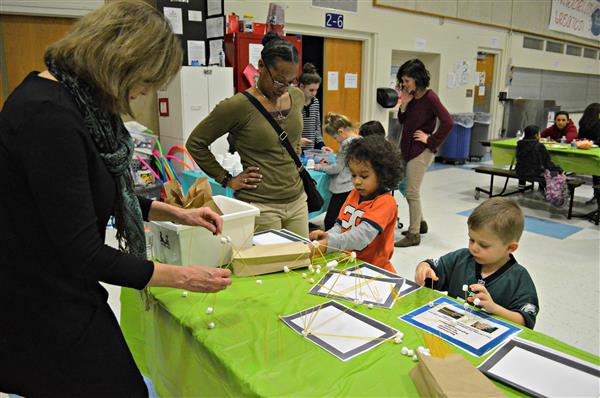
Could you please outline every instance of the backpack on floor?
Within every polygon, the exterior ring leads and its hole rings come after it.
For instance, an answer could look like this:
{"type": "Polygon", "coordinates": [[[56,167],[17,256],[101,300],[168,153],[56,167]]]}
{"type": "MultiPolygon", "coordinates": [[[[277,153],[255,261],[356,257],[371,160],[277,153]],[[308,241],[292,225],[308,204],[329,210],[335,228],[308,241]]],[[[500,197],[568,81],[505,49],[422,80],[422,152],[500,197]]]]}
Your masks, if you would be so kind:
{"type": "Polygon", "coordinates": [[[561,207],[565,205],[568,194],[567,189],[567,178],[564,174],[556,172],[552,172],[546,168],[543,175],[546,182],[546,187],[545,194],[546,200],[554,206],[561,207]]]}

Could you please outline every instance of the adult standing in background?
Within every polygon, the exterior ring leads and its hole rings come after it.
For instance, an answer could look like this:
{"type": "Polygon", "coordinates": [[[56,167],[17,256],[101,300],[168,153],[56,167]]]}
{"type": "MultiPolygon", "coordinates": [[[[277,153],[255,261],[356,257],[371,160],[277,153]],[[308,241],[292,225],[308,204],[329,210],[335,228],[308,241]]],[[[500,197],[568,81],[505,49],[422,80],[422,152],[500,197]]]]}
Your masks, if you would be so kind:
{"type": "Polygon", "coordinates": [[[321,127],[321,113],[320,104],[316,96],[322,80],[315,66],[311,63],[305,63],[303,67],[303,73],[300,75],[298,87],[304,92],[303,123],[303,128],[301,142],[302,150],[313,149],[322,149],[331,152],[331,148],[325,147],[321,127]]]}
{"type": "Polygon", "coordinates": [[[80,19],[64,38],[50,46],[45,53],[46,71],[30,73],[8,98],[0,115],[0,164],[4,179],[0,187],[0,332],[0,391],[26,396],[75,397],[148,397],[148,392],[114,315],[107,302],[108,294],[99,281],[139,289],[149,286],[177,287],[193,291],[210,292],[221,290],[231,283],[229,270],[200,267],[168,265],[147,261],[143,219],[176,221],[182,224],[205,226],[215,234],[221,231],[222,219],[209,209],[186,210],[134,196],[130,166],[134,144],[119,115],[131,112],[129,100],[166,84],[180,68],[182,57],[180,42],[161,13],[143,1],[113,1],[80,19]],[[104,245],[106,226],[110,215],[115,215],[120,251],[104,245]]]}
{"type": "Polygon", "coordinates": [[[562,137],[564,137],[568,143],[577,138],[577,129],[574,123],[569,117],[569,113],[565,111],[558,111],[555,115],[553,125],[543,130],[540,135],[541,138],[549,138],[555,141],[561,141],[562,137]]]}
{"type": "MultiPolygon", "coordinates": [[[[579,122],[579,139],[587,139],[593,141],[596,145],[600,145],[600,103],[591,103],[586,108],[579,122]]],[[[596,185],[600,184],[600,175],[593,176],[593,184],[596,185]]],[[[600,194],[599,190],[595,190],[593,199],[598,197],[600,194]]],[[[600,174],[599,170],[598,174],[600,174]]]]}
{"type": "MultiPolygon", "coordinates": [[[[277,134],[270,123],[241,92],[218,104],[208,116],[196,126],[185,145],[201,168],[218,182],[235,190],[235,197],[259,208],[260,213],[255,222],[257,230],[285,228],[302,236],[308,236],[308,210],[303,185],[293,160],[281,143],[277,134]],[[233,135],[245,171],[233,178],[216,160],[209,148],[210,144],[226,133],[233,135]]],[[[291,144],[299,155],[302,130],[302,111],[305,101],[303,91],[291,85],[296,81],[299,59],[298,52],[289,41],[282,39],[273,32],[269,32],[262,40],[264,47],[258,64],[259,78],[256,86],[246,90],[250,95],[254,96],[281,126],[286,133],[291,144]]]]}
{"type": "Polygon", "coordinates": [[[422,62],[418,59],[412,59],[402,64],[397,73],[398,84],[402,91],[402,101],[398,116],[398,122],[403,125],[400,147],[405,168],[406,190],[406,198],[408,203],[410,223],[404,238],[395,243],[395,247],[403,247],[420,245],[420,235],[428,232],[428,226],[423,217],[420,194],[421,187],[425,173],[433,161],[438,148],[445,140],[453,126],[452,118],[434,91],[428,88],[430,81],[430,75],[422,62]]]}

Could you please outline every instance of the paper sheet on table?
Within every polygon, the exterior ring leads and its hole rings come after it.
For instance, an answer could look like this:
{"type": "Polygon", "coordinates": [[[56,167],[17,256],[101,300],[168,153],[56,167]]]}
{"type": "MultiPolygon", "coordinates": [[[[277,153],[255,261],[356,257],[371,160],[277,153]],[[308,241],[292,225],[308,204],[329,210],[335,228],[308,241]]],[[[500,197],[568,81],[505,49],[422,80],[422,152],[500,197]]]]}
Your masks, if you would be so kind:
{"type": "Polygon", "coordinates": [[[203,41],[188,40],[187,43],[188,61],[188,65],[206,65],[205,52],[205,42],[203,41]]]}
{"type": "Polygon", "coordinates": [[[221,0],[207,0],[207,16],[212,16],[222,14],[221,0]]]}
{"type": "Polygon", "coordinates": [[[443,297],[434,301],[433,306],[425,305],[399,318],[416,326],[438,335],[443,339],[474,355],[480,356],[522,330],[517,327],[478,312],[471,308],[467,313],[459,304],[447,298],[443,297]]]}
{"type": "MultiPolygon", "coordinates": [[[[484,373],[512,384],[540,396],[558,396],[596,397],[600,396],[600,367],[545,347],[520,339],[513,339],[491,356],[487,361],[497,361],[488,369],[484,373]],[[505,355],[500,352],[509,349],[505,355]],[[499,359],[494,357],[504,355],[499,359]]],[[[485,361],[480,368],[487,368],[485,361]]]]}
{"type": "Polygon", "coordinates": [[[354,274],[356,274],[371,277],[379,277],[383,276],[386,278],[396,278],[403,279],[398,275],[384,269],[376,266],[369,263],[363,263],[358,266],[348,268],[346,269],[354,274]]]}
{"type": "Polygon", "coordinates": [[[331,301],[324,304],[290,316],[281,317],[283,321],[299,333],[303,330],[310,330],[310,334],[306,338],[337,357],[343,361],[348,360],[377,346],[395,335],[397,331],[390,327],[338,303],[331,301]]]}
{"type": "Polygon", "coordinates": [[[223,42],[222,38],[217,40],[213,40],[209,41],[209,64],[211,65],[220,63],[219,53],[223,50],[223,42]]]}
{"type": "Polygon", "coordinates": [[[210,39],[210,38],[223,37],[224,35],[224,21],[222,16],[218,16],[220,17],[207,18],[206,21],[207,38],[210,39]]]}
{"type": "Polygon", "coordinates": [[[294,241],[281,235],[277,234],[273,232],[267,232],[253,237],[253,245],[267,245],[281,243],[287,243],[294,241]]]}
{"type": "Polygon", "coordinates": [[[361,300],[363,304],[372,304],[387,308],[393,307],[395,300],[403,291],[411,287],[404,288],[403,283],[404,279],[381,279],[367,278],[354,275],[345,275],[339,272],[330,271],[322,278],[317,285],[313,286],[309,292],[312,294],[328,297],[333,297],[353,302],[355,300],[361,300]]]}
{"type": "Polygon", "coordinates": [[[183,34],[182,12],[182,8],[168,7],[163,7],[163,12],[166,18],[171,25],[172,29],[175,34],[183,34]]]}

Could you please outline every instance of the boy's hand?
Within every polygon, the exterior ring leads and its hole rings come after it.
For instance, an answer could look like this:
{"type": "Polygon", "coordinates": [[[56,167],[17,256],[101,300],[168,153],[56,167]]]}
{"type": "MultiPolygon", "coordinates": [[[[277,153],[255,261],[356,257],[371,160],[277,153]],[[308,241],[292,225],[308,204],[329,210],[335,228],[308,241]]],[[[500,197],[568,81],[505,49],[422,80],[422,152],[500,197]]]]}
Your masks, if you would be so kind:
{"type": "Polygon", "coordinates": [[[475,298],[479,298],[479,306],[485,309],[488,313],[493,314],[497,313],[498,306],[493,300],[490,294],[484,286],[480,284],[473,284],[469,286],[470,290],[476,294],[467,298],[470,303],[474,302],[475,298]]]}
{"type": "Polygon", "coordinates": [[[430,278],[434,281],[437,281],[439,279],[434,271],[427,262],[422,262],[418,264],[415,273],[415,281],[418,285],[423,286],[426,278],[430,278]]]}
{"type": "Polygon", "coordinates": [[[319,240],[318,241],[319,246],[315,247],[311,244],[309,244],[310,249],[311,253],[311,257],[320,256],[324,255],[326,252],[328,243],[328,239],[327,238],[319,240]]]}
{"type": "Polygon", "coordinates": [[[315,230],[309,233],[309,238],[311,241],[315,240],[319,240],[326,239],[327,237],[327,232],[320,230],[315,230]]]}

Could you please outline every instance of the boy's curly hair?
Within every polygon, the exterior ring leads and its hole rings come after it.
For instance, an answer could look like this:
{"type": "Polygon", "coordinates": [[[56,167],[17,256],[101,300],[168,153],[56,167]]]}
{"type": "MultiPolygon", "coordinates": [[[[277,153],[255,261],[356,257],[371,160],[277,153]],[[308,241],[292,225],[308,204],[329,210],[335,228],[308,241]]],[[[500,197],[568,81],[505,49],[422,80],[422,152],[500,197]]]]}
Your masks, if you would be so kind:
{"type": "Polygon", "coordinates": [[[354,139],[349,143],[346,154],[346,161],[347,165],[350,161],[361,162],[370,162],[377,175],[380,191],[390,191],[397,189],[403,174],[403,169],[400,151],[391,143],[383,137],[377,135],[373,135],[362,138],[354,139]]]}

